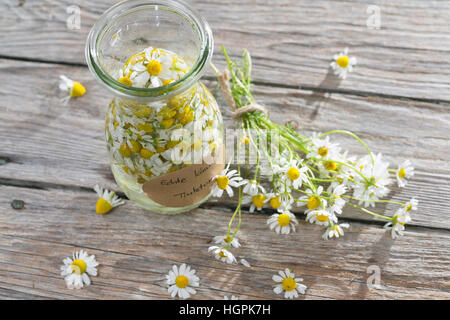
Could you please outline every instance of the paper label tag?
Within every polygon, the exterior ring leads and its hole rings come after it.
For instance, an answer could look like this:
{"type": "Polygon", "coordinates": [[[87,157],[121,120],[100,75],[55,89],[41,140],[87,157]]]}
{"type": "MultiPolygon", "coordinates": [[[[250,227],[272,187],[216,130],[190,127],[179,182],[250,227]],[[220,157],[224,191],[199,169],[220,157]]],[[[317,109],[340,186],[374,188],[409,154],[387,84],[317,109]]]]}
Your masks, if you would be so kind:
{"type": "Polygon", "coordinates": [[[194,164],[171,173],[158,177],[147,182],[142,185],[143,192],[153,201],[161,205],[169,207],[183,207],[195,204],[202,200],[209,195],[214,184],[213,178],[221,172],[224,168],[224,163],[216,163],[208,164],[204,163],[202,164],[194,164]]]}

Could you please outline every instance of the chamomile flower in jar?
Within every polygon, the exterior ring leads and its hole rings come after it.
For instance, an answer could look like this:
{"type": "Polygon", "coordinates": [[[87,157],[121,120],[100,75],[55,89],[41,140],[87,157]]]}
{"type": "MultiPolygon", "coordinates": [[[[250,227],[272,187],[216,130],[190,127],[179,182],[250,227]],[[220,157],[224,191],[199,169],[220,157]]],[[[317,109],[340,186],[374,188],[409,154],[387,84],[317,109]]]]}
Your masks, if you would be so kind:
{"type": "Polygon", "coordinates": [[[221,173],[224,167],[223,127],[222,119],[217,103],[211,93],[199,80],[209,63],[212,53],[212,38],[211,31],[205,20],[185,4],[162,0],[157,3],[139,0],[132,0],[119,4],[106,11],[93,28],[89,36],[86,50],[88,65],[98,80],[114,93],[107,112],[105,124],[105,135],[112,171],[118,184],[129,199],[148,210],[164,213],[175,213],[187,211],[197,206],[208,198],[214,186],[214,178],[221,173]]]}

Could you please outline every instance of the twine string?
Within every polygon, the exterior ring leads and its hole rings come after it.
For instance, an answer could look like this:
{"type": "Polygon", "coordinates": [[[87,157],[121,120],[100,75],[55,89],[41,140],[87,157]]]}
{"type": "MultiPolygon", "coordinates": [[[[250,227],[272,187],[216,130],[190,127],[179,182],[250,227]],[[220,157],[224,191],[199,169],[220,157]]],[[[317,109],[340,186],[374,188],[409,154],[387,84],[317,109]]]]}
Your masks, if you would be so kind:
{"type": "Polygon", "coordinates": [[[244,113],[255,111],[259,111],[263,113],[268,117],[268,110],[262,105],[255,103],[251,103],[242,107],[237,107],[236,103],[232,94],[230,83],[230,76],[229,71],[225,69],[224,71],[219,74],[218,78],[221,90],[222,93],[227,103],[232,110],[232,117],[236,119],[241,117],[244,113]]]}

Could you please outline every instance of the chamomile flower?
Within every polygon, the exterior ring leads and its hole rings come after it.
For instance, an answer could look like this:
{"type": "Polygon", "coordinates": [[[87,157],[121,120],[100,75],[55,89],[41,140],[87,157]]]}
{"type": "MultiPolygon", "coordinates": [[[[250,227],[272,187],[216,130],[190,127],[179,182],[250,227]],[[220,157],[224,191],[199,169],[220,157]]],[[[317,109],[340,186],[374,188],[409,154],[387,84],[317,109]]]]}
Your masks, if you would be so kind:
{"type": "Polygon", "coordinates": [[[231,297],[225,296],[224,295],[224,300],[240,300],[239,297],[232,295],[231,297]]]}
{"type": "Polygon", "coordinates": [[[306,173],[309,169],[305,166],[302,166],[302,160],[294,160],[294,159],[290,161],[282,168],[280,170],[283,174],[283,181],[285,181],[287,186],[297,189],[301,187],[303,182],[307,182],[308,180],[306,173]]]}
{"type": "Polygon", "coordinates": [[[317,209],[308,212],[306,219],[308,222],[320,225],[328,226],[331,223],[336,223],[337,221],[337,217],[332,213],[327,210],[321,209],[317,209]]]}
{"type": "Polygon", "coordinates": [[[248,180],[246,179],[242,181],[242,185],[244,186],[243,191],[243,193],[247,194],[251,196],[257,195],[259,193],[265,193],[265,189],[255,180],[254,179],[248,180]]]}
{"type": "Polygon", "coordinates": [[[118,74],[117,78],[119,82],[125,85],[142,88],[153,88],[167,85],[179,79],[188,71],[188,67],[181,57],[171,51],[157,48],[148,47],[143,51],[136,54],[130,57],[118,74]]]}
{"type": "Polygon", "coordinates": [[[391,190],[387,187],[391,182],[388,170],[389,164],[382,159],[382,154],[380,153],[377,155],[373,155],[373,159],[368,155],[359,160],[355,167],[360,169],[361,174],[366,178],[364,179],[359,174],[355,174],[354,178],[356,182],[354,188],[353,197],[359,199],[358,205],[370,206],[375,207],[375,201],[387,195],[391,190]]]}
{"type": "Polygon", "coordinates": [[[267,197],[265,194],[259,193],[260,194],[252,195],[248,195],[244,196],[242,200],[242,204],[251,204],[249,210],[250,213],[254,213],[255,209],[260,212],[264,206],[266,202],[267,197]]]}
{"type": "MultiPolygon", "coordinates": [[[[314,158],[320,160],[326,160],[331,159],[335,157],[339,154],[340,149],[339,144],[331,142],[328,135],[323,138],[320,137],[320,132],[313,135],[311,140],[312,150],[306,156],[306,158],[314,158]]],[[[322,165],[326,168],[327,164],[329,166],[328,162],[323,162],[322,165]]],[[[337,171],[335,170],[327,170],[330,171],[337,171]]]]}
{"type": "Polygon", "coordinates": [[[192,287],[199,287],[199,277],[195,274],[195,270],[183,263],[179,268],[175,264],[166,276],[168,286],[169,284],[168,292],[171,296],[173,298],[178,295],[179,298],[186,299],[192,295],[196,294],[196,290],[192,287]]]}
{"type": "Polygon", "coordinates": [[[391,230],[391,235],[392,239],[396,239],[398,236],[402,236],[405,229],[405,224],[410,222],[411,218],[409,214],[404,208],[399,208],[395,214],[392,218],[390,222],[386,223],[384,227],[386,229],[391,230]]]}
{"type": "Polygon", "coordinates": [[[295,274],[290,270],[286,268],[284,271],[279,271],[277,275],[273,275],[272,280],[280,284],[276,285],[274,289],[274,293],[277,294],[284,292],[284,298],[289,299],[297,298],[299,293],[304,295],[307,287],[299,282],[303,282],[303,278],[295,278],[295,274]]]}
{"type": "Polygon", "coordinates": [[[96,212],[99,214],[103,214],[107,213],[115,207],[116,207],[125,203],[125,201],[118,198],[118,197],[115,193],[115,192],[107,190],[102,188],[98,185],[95,185],[94,189],[99,197],[99,198],[96,205],[96,212]]]}
{"type": "Polygon", "coordinates": [[[405,160],[401,165],[400,164],[396,172],[396,177],[398,185],[398,187],[405,187],[407,183],[407,179],[410,179],[414,174],[414,168],[409,160],[405,160]]]}
{"type": "Polygon", "coordinates": [[[239,187],[242,182],[242,178],[238,175],[236,170],[224,169],[220,175],[215,176],[215,183],[212,189],[211,194],[215,197],[222,197],[224,189],[231,198],[234,193],[232,187],[239,187]]]}
{"type": "Polygon", "coordinates": [[[232,247],[237,248],[238,248],[241,246],[238,240],[238,238],[234,237],[232,240],[230,236],[226,236],[215,236],[213,239],[213,241],[217,244],[221,244],[219,245],[224,246],[228,244],[229,243],[232,247]]]}
{"type": "Polygon", "coordinates": [[[325,240],[330,239],[334,237],[337,238],[344,235],[344,231],[343,228],[349,229],[349,224],[345,223],[341,223],[343,224],[334,224],[328,227],[322,237],[325,240]]]}
{"type": "Polygon", "coordinates": [[[342,213],[342,210],[345,205],[346,202],[341,196],[346,193],[347,189],[347,187],[346,186],[341,184],[336,187],[331,194],[330,198],[329,207],[330,212],[340,214],[342,213]]]}
{"type": "Polygon", "coordinates": [[[64,97],[62,101],[65,105],[71,99],[69,98],[74,98],[82,96],[85,94],[86,90],[82,84],[78,82],[72,80],[63,75],[60,75],[60,79],[59,86],[60,90],[65,91],[63,92],[68,92],[68,96],[64,97]]]}
{"type": "Polygon", "coordinates": [[[291,193],[285,192],[287,193],[270,193],[266,194],[266,199],[264,202],[269,204],[271,208],[276,210],[280,212],[281,211],[290,210],[294,201],[294,200],[291,193]]]}
{"type": "Polygon", "coordinates": [[[82,250],[74,253],[72,259],[68,257],[63,260],[64,265],[61,268],[61,275],[65,277],[66,286],[70,289],[81,289],[84,285],[88,286],[91,282],[89,276],[97,276],[97,269],[98,263],[95,259],[95,255],[88,255],[86,251],[82,250]]]}
{"type": "Polygon", "coordinates": [[[344,51],[338,54],[334,55],[333,60],[330,64],[330,65],[334,71],[335,76],[336,75],[340,77],[338,78],[345,79],[346,77],[348,72],[352,72],[354,67],[357,63],[357,59],[354,57],[349,57],[348,54],[348,48],[345,48],[344,51]]]}
{"type": "Polygon", "coordinates": [[[327,206],[327,200],[322,198],[321,195],[323,191],[323,187],[319,185],[315,191],[308,189],[305,192],[307,195],[301,197],[300,196],[296,205],[300,207],[306,205],[308,209],[305,210],[305,214],[320,207],[324,207],[323,208],[327,206]]]}
{"type": "Polygon", "coordinates": [[[208,252],[211,252],[217,260],[230,264],[234,263],[235,261],[237,264],[237,261],[234,255],[228,250],[218,246],[212,246],[208,248],[208,252]]]}
{"type": "Polygon", "coordinates": [[[295,227],[298,223],[297,219],[296,219],[295,215],[288,211],[285,211],[279,214],[275,214],[271,215],[269,219],[268,218],[267,223],[269,226],[270,230],[274,230],[277,234],[288,234],[292,231],[293,232],[295,232],[295,227]]]}
{"type": "Polygon", "coordinates": [[[406,203],[405,206],[404,210],[407,212],[410,212],[412,209],[413,211],[417,210],[419,201],[415,198],[414,197],[406,203]]]}

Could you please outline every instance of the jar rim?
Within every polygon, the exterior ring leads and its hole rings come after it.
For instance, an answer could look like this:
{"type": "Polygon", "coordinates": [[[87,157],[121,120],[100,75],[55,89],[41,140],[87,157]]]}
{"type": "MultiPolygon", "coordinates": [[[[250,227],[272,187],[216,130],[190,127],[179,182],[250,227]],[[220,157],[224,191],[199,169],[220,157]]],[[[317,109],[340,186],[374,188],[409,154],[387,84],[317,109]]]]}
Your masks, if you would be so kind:
{"type": "Polygon", "coordinates": [[[188,4],[181,0],[125,0],[111,7],[102,14],[93,26],[90,31],[86,42],[85,53],[87,64],[90,70],[97,79],[102,84],[115,94],[122,97],[130,99],[148,99],[157,100],[169,97],[180,93],[191,87],[194,83],[198,81],[205,71],[205,66],[209,65],[213,52],[213,38],[211,28],[205,19],[195,10],[191,8],[188,4]],[[154,88],[140,88],[128,86],[121,83],[104,70],[99,62],[98,51],[99,44],[114,19],[131,12],[142,9],[155,7],[159,10],[168,10],[178,14],[189,21],[192,26],[199,32],[201,43],[200,51],[197,59],[192,68],[179,79],[167,85],[154,88]]]}

